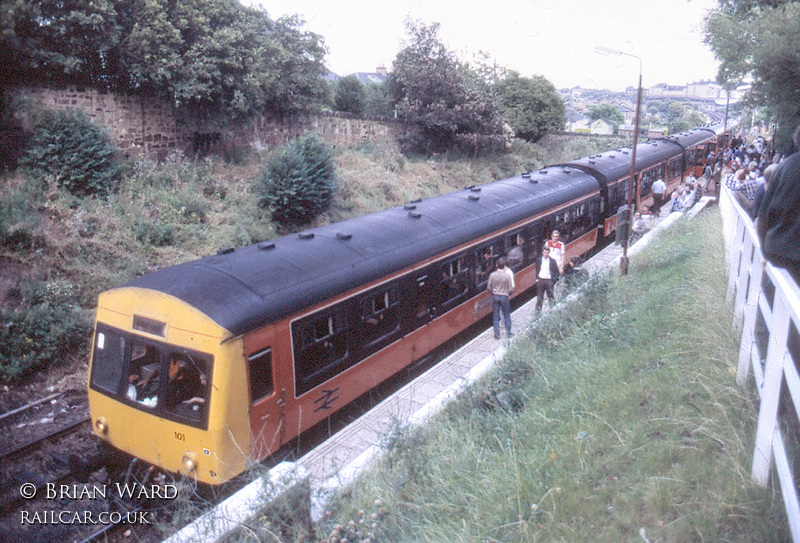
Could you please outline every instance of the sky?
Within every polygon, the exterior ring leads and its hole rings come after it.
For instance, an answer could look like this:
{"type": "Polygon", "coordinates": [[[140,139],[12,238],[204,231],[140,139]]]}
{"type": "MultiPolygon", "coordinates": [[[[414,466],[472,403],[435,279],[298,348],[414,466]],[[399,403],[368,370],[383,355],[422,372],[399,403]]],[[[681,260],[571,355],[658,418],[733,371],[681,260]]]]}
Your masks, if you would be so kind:
{"type": "Polygon", "coordinates": [[[639,61],[629,56],[602,56],[593,50],[598,45],[622,51],[641,58],[643,84],[645,88],[661,83],[680,85],[702,80],[715,80],[718,64],[709,48],[703,43],[702,24],[706,12],[718,5],[715,0],[241,0],[244,5],[260,4],[274,20],[284,15],[300,14],[306,22],[303,28],[321,35],[329,51],[326,60],[330,70],[342,76],[357,72],[374,72],[379,65],[391,70],[392,62],[407,37],[404,22],[408,17],[428,24],[440,22],[439,36],[448,49],[467,62],[483,51],[499,66],[514,70],[525,76],[542,75],[559,88],[575,87],[621,90],[638,83],[639,61]]]}

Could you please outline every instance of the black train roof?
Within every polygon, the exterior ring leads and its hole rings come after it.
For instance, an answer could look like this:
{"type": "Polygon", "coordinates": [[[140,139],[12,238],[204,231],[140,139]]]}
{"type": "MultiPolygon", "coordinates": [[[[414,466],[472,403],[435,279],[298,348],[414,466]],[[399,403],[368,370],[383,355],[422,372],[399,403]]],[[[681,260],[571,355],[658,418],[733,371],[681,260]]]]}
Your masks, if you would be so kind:
{"type": "Polygon", "coordinates": [[[598,181],[581,171],[549,168],[545,171],[530,173],[530,179],[519,176],[351,219],[167,268],[137,278],[121,286],[151,289],[171,295],[198,309],[235,336],[360,285],[380,278],[455,247],[598,190],[598,181]]]}
{"type": "MultiPolygon", "coordinates": [[[[707,128],[696,128],[689,131],[664,138],[654,139],[637,146],[636,169],[640,170],[648,168],[682,152],[696,144],[710,139],[715,136],[714,126],[707,128]]],[[[631,157],[632,147],[618,149],[587,157],[573,160],[566,163],[567,166],[572,166],[587,171],[596,173],[606,182],[615,179],[621,179],[630,176],[631,157]]]]}

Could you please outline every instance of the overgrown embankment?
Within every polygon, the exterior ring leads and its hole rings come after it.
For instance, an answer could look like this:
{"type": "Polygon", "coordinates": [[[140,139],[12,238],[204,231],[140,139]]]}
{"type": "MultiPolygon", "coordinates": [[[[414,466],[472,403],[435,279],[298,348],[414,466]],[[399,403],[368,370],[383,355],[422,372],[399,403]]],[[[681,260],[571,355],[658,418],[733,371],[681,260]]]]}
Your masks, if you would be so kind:
{"type": "Polygon", "coordinates": [[[696,541],[778,542],[790,539],[779,493],[753,487],[749,475],[757,413],[755,395],[734,384],[738,346],[725,296],[726,285],[719,213],[713,208],[691,221],[682,221],[632,260],[630,275],[621,278],[615,273],[590,282],[580,299],[546,314],[512,346],[499,370],[424,428],[399,432],[384,459],[338,502],[335,517],[347,528],[346,519],[359,519],[359,510],[372,511],[378,498],[382,509],[378,522],[352,525],[348,530],[372,534],[371,542],[469,541],[508,542],[587,541],[617,543],[621,541],[681,542],[696,541]]]}
{"type": "MultiPolygon", "coordinates": [[[[193,161],[176,152],[159,162],[142,158],[115,168],[115,182],[99,194],[69,191],[63,176],[74,174],[72,164],[94,165],[80,145],[58,174],[34,168],[0,178],[0,384],[22,384],[43,370],[55,370],[54,376],[41,379],[49,387],[63,376],[77,376],[85,367],[93,307],[99,293],[146,272],[214,253],[221,248],[239,247],[286,233],[261,205],[258,185],[268,161],[279,149],[258,153],[241,150],[235,163],[212,158],[193,161]]],[[[330,209],[303,228],[373,212],[419,198],[428,197],[514,175],[526,170],[608,149],[624,140],[555,138],[537,145],[516,141],[509,153],[477,158],[443,155],[430,158],[402,156],[396,147],[364,143],[358,146],[337,148],[334,155],[339,182],[330,209]]],[[[74,386],[83,387],[80,376],[74,386]]]]}

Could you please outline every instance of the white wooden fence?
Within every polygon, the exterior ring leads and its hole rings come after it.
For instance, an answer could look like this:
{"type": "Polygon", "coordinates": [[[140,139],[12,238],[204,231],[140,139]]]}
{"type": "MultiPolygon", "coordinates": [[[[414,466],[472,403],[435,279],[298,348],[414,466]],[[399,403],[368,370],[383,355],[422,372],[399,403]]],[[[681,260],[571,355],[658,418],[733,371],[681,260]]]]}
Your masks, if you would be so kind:
{"type": "Polygon", "coordinates": [[[800,412],[800,376],[788,346],[790,335],[800,330],[800,290],[791,276],[784,270],[764,263],[759,242],[751,219],[734,198],[727,187],[722,186],[720,198],[729,281],[728,288],[728,300],[735,301],[734,326],[742,331],[737,376],[739,386],[747,385],[751,372],[760,398],[760,405],[751,480],[763,487],[767,487],[774,459],[793,540],[800,543],[800,504],[792,470],[795,458],[786,450],[787,437],[798,443],[797,426],[784,424],[779,416],[779,407],[793,410],[792,419],[800,412]]]}

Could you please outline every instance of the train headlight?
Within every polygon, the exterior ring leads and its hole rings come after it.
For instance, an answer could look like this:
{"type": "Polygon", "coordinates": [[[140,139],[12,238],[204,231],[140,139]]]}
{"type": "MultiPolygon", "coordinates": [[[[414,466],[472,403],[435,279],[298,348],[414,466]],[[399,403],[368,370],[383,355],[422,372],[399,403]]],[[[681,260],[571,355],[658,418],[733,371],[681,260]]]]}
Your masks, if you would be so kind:
{"type": "Polygon", "coordinates": [[[189,452],[183,455],[182,464],[187,472],[194,472],[197,468],[198,463],[196,454],[192,452],[189,452]]]}
{"type": "Polygon", "coordinates": [[[95,422],[95,427],[97,431],[101,434],[106,434],[108,431],[108,424],[106,418],[101,416],[95,422]]]}

